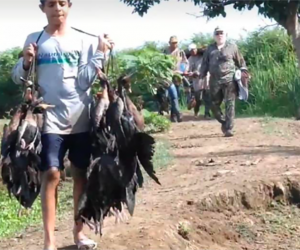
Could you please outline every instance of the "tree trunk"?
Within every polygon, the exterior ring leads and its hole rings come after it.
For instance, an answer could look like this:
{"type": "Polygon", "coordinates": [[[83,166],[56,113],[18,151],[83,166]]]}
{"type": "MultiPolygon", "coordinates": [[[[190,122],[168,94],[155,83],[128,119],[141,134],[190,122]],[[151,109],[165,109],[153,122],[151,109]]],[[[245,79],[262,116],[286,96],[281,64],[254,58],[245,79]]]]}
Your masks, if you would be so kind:
{"type": "MultiPolygon", "coordinates": [[[[299,21],[298,16],[299,2],[297,1],[290,1],[288,5],[288,12],[286,20],[276,20],[279,24],[283,26],[287,31],[288,35],[290,35],[292,39],[293,44],[295,48],[298,61],[298,66],[300,70],[300,38],[299,21]]],[[[299,107],[296,115],[296,119],[300,121],[300,107],[299,107]]]]}
{"type": "Polygon", "coordinates": [[[299,25],[298,14],[299,2],[297,1],[291,1],[288,5],[288,14],[287,19],[284,26],[286,29],[288,33],[292,38],[292,40],[294,47],[295,47],[298,60],[299,63],[298,64],[300,68],[300,38],[299,25]]]}

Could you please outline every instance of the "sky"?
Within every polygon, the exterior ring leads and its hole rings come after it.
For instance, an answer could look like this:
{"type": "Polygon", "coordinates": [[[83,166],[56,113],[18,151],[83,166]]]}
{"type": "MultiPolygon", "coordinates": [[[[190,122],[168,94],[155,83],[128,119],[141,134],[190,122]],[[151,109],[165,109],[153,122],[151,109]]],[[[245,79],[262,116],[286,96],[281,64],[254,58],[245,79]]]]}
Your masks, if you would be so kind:
{"type": "MultiPolygon", "coordinates": [[[[70,25],[90,33],[96,34],[107,33],[112,37],[116,44],[116,49],[120,49],[136,47],[141,45],[146,41],[155,41],[168,42],[170,36],[176,35],[180,41],[187,40],[196,32],[211,33],[216,26],[221,25],[227,30],[230,38],[237,39],[241,36],[245,36],[249,32],[274,23],[274,22],[257,14],[257,9],[241,12],[235,10],[231,7],[226,7],[227,14],[226,18],[220,17],[212,19],[208,21],[206,17],[197,18],[189,14],[198,14],[201,10],[198,6],[194,6],[193,2],[180,2],[173,0],[164,2],[151,8],[144,17],[140,17],[137,13],[132,14],[133,8],[128,6],[119,0],[72,0],[73,4],[68,21],[70,25]]],[[[22,46],[28,34],[36,31],[40,31],[47,23],[46,18],[39,8],[39,0],[0,0],[0,51],[17,46],[22,46]]]]}

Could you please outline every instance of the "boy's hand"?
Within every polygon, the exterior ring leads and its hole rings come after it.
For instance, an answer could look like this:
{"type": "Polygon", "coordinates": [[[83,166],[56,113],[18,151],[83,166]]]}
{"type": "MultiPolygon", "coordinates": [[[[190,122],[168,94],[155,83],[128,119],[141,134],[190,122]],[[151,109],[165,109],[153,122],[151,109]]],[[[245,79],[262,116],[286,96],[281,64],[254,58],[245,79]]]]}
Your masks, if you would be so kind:
{"type": "Polygon", "coordinates": [[[32,62],[33,58],[36,54],[37,49],[37,45],[36,43],[32,43],[28,45],[28,46],[24,48],[23,53],[23,59],[24,57],[23,66],[24,70],[29,70],[31,62],[32,62]]]}
{"type": "Polygon", "coordinates": [[[114,46],[114,43],[112,39],[110,38],[108,34],[103,34],[105,35],[100,35],[99,38],[98,48],[97,49],[102,52],[106,53],[107,50],[112,50],[114,46]]]}

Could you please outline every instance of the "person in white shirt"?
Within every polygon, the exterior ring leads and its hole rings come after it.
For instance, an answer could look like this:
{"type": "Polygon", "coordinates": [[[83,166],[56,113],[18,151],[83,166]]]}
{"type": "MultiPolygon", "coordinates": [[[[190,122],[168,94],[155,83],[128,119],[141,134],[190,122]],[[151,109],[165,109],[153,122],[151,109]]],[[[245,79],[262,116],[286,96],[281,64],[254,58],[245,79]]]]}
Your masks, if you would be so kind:
{"type": "Polygon", "coordinates": [[[210,117],[210,99],[209,86],[208,82],[209,75],[207,75],[204,79],[200,79],[200,69],[203,57],[202,53],[198,53],[197,45],[193,43],[189,45],[189,50],[191,54],[189,58],[188,57],[189,65],[189,76],[191,79],[193,87],[194,95],[194,96],[196,103],[194,107],[194,116],[198,116],[202,102],[204,102],[205,108],[205,112],[204,117],[206,118],[210,117]]]}

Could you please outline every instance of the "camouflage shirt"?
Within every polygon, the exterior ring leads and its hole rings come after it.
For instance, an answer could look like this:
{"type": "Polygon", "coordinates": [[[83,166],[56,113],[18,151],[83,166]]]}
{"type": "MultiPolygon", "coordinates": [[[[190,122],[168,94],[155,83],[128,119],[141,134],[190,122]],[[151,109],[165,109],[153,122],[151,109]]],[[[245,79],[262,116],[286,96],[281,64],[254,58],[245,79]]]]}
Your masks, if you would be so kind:
{"type": "Polygon", "coordinates": [[[210,83],[214,82],[220,84],[224,84],[233,81],[233,79],[236,68],[246,67],[245,61],[240,53],[239,54],[238,47],[234,44],[226,43],[224,47],[219,50],[215,42],[209,46],[205,51],[202,63],[200,70],[200,77],[203,78],[206,76],[209,71],[210,75],[210,83]]]}

